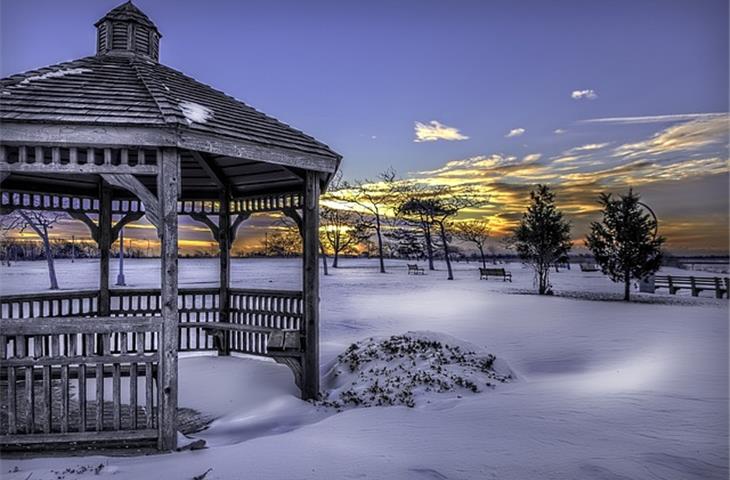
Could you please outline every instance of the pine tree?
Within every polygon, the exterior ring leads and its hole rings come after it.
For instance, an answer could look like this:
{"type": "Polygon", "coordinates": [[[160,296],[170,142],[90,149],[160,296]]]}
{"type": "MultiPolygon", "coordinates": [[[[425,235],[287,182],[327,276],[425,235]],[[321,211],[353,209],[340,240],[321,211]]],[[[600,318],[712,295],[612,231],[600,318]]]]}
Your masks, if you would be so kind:
{"type": "Polygon", "coordinates": [[[656,272],[660,268],[662,261],[661,247],[666,238],[656,236],[657,224],[653,216],[643,210],[639,195],[630,190],[627,195],[619,195],[619,199],[614,199],[611,194],[601,194],[599,200],[602,207],[602,222],[591,222],[591,232],[586,239],[586,246],[590,249],[603,272],[615,282],[624,282],[624,301],[630,301],[630,283],[632,279],[641,279],[656,272]]]}
{"type": "Polygon", "coordinates": [[[549,293],[549,272],[551,265],[561,258],[566,256],[572,245],[570,238],[570,223],[564,219],[563,214],[555,205],[554,194],[547,185],[539,185],[530,193],[531,203],[514,232],[511,242],[523,262],[534,269],[537,282],[539,295],[549,293]]]}

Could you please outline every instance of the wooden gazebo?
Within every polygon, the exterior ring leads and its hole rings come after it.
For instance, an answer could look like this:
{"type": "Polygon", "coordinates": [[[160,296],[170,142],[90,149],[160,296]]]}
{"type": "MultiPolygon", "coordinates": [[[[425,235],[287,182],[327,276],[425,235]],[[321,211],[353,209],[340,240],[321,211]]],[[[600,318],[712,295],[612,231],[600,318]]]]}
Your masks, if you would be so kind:
{"type": "Polygon", "coordinates": [[[178,352],[208,350],[269,356],[291,368],[306,400],[317,397],[319,389],[318,310],[318,224],[319,196],[342,159],[325,144],[159,62],[160,32],[145,14],[129,2],[112,10],[97,22],[97,54],[0,80],[0,169],[2,210],[27,209],[65,212],[87,225],[101,252],[99,289],[2,296],[0,328],[0,442],[2,448],[81,444],[136,446],[153,444],[163,451],[176,448],[178,352]],[[303,287],[301,291],[239,289],[230,287],[230,251],[239,225],[253,213],[281,211],[297,220],[303,237],[303,287]],[[144,217],[156,227],[161,243],[161,289],[112,289],[109,285],[109,251],[123,225],[144,217]],[[218,288],[178,289],[178,215],[187,215],[209,226],[220,247],[220,284],[218,288]]]}

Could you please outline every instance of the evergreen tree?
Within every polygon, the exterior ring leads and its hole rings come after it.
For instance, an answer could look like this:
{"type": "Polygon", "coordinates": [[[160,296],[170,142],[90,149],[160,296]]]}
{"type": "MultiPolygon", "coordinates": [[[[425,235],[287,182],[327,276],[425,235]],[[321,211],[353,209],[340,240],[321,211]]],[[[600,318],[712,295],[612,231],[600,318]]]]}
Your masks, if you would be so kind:
{"type": "Polygon", "coordinates": [[[662,236],[656,236],[657,226],[656,220],[642,209],[639,195],[630,190],[627,195],[619,195],[619,199],[614,199],[611,194],[601,194],[599,200],[603,208],[602,213],[603,217],[601,222],[591,222],[591,232],[586,239],[586,246],[590,249],[603,272],[615,282],[624,282],[624,301],[630,301],[630,279],[641,279],[655,272],[660,268],[662,261],[661,247],[665,240],[662,236]]]}
{"type": "Polygon", "coordinates": [[[549,272],[551,265],[566,255],[572,246],[570,238],[570,223],[564,219],[563,214],[555,205],[554,194],[547,185],[538,185],[530,194],[531,203],[514,232],[511,242],[522,261],[534,269],[539,294],[543,295],[549,292],[549,272]]]}

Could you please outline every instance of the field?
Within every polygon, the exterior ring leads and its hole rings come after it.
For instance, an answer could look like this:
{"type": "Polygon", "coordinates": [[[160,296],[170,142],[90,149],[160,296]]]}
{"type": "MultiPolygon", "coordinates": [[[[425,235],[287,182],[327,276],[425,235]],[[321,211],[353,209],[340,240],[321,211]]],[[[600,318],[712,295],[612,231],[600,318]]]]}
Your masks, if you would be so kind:
{"type": "MultiPolygon", "coordinates": [[[[97,475],[120,479],[191,479],[211,468],[205,479],[343,479],[347,478],[400,479],[636,479],[726,479],[728,475],[728,300],[715,300],[709,291],[700,297],[641,294],[630,305],[618,300],[623,289],[598,273],[582,273],[577,267],[551,275],[556,297],[532,296],[532,274],[518,264],[501,265],[514,272],[514,283],[478,280],[477,264],[456,264],[455,281],[447,281],[443,265],[423,276],[407,276],[404,262],[388,261],[389,274],[378,274],[375,261],[347,259],[321,279],[322,372],[352,343],[373,336],[388,336],[413,331],[427,331],[454,336],[486,349],[511,368],[517,379],[481,393],[454,396],[434,394],[413,409],[403,406],[347,409],[341,412],[302,402],[287,368],[267,361],[242,357],[186,356],[180,360],[180,404],[215,418],[209,428],[195,436],[206,440],[209,449],[141,457],[57,457],[2,461],[2,478],[17,480],[97,478],[93,466],[104,465],[97,475]]],[[[258,288],[299,288],[301,278],[298,259],[249,259],[233,261],[232,277],[234,286],[258,288]]],[[[38,291],[47,285],[45,263],[32,262],[0,268],[3,294],[38,291]]],[[[61,288],[95,288],[98,268],[94,261],[57,262],[61,288]]],[[[217,259],[180,261],[180,286],[214,285],[217,277],[217,259]]],[[[125,266],[128,287],[142,287],[159,285],[159,260],[128,260],[125,266]]],[[[669,269],[667,273],[684,274],[688,272],[669,269]]]]}

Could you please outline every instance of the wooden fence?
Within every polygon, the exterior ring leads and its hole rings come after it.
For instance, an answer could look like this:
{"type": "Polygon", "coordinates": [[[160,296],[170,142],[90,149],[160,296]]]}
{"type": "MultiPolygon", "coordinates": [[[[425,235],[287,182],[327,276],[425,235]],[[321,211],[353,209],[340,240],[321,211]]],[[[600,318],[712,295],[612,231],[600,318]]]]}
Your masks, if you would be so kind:
{"type": "Polygon", "coordinates": [[[5,448],[21,448],[40,443],[71,445],[75,442],[110,442],[121,445],[156,444],[160,439],[158,417],[160,369],[160,352],[156,349],[162,330],[161,317],[95,317],[92,322],[88,317],[67,316],[63,317],[0,319],[0,444],[5,448]]]}

